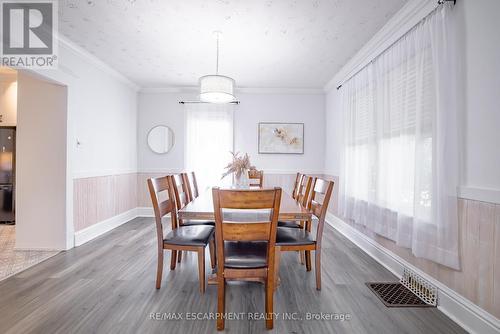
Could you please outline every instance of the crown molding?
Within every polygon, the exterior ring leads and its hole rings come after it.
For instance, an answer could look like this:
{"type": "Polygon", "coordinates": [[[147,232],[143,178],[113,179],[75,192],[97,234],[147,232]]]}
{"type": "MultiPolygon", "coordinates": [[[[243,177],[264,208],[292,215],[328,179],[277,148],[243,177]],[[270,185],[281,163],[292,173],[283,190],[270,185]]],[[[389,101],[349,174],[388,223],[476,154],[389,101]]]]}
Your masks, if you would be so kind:
{"type": "Polygon", "coordinates": [[[286,94],[295,95],[323,95],[324,91],[320,88],[301,88],[279,87],[243,87],[235,89],[237,93],[248,94],[281,94],[288,95],[286,94]]]}
{"type": "MultiPolygon", "coordinates": [[[[104,72],[110,75],[134,90],[136,92],[140,90],[140,86],[139,86],[119,72],[107,64],[97,57],[93,55],[81,47],[77,45],[72,41],[62,36],[57,36],[58,40],[60,44],[60,47],[64,48],[72,52],[104,72]]],[[[61,66],[65,68],[67,67],[61,66]]]]}
{"type": "MultiPolygon", "coordinates": [[[[236,94],[262,94],[305,95],[322,95],[325,93],[323,89],[319,88],[298,88],[276,87],[236,87],[235,90],[236,94]]],[[[152,94],[175,93],[198,93],[200,87],[196,86],[168,86],[164,87],[145,87],[140,89],[139,92],[145,94],[152,94]]]]}
{"type": "Polygon", "coordinates": [[[341,69],[323,88],[324,92],[329,92],[365,66],[388,47],[406,33],[414,26],[431,12],[438,6],[437,0],[411,0],[406,4],[367,42],[341,69]]]}
{"type": "Polygon", "coordinates": [[[144,87],[140,88],[139,93],[146,94],[153,94],[174,93],[196,93],[199,91],[199,87],[195,86],[166,86],[164,87],[144,87]]]}

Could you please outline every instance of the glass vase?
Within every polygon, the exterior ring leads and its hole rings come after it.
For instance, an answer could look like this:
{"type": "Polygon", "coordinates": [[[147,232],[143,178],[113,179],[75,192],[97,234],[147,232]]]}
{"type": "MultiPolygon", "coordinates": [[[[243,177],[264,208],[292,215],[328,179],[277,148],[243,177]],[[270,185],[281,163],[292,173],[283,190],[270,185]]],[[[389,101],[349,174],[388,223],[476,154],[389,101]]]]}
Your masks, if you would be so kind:
{"type": "Polygon", "coordinates": [[[237,173],[233,173],[233,187],[236,188],[244,188],[248,187],[248,170],[244,169],[240,174],[238,177],[237,173]]]}

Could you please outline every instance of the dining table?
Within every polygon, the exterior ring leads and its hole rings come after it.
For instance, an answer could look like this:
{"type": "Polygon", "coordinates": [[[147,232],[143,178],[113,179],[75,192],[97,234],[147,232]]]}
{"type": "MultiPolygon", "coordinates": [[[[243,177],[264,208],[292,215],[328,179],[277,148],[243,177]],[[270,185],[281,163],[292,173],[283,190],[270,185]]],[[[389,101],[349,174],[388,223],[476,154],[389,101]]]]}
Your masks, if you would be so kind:
{"type": "MultiPolygon", "coordinates": [[[[181,220],[215,220],[214,209],[211,189],[207,189],[185,206],[185,207],[178,211],[178,218],[181,220]]],[[[284,191],[282,191],[279,215],[278,218],[279,221],[306,221],[310,220],[312,216],[310,212],[305,208],[289,194],[284,191]]],[[[256,217],[264,211],[262,210],[254,210],[255,215],[256,217]]],[[[266,189],[267,188],[249,187],[250,190],[266,189]]],[[[247,209],[247,214],[249,213],[247,209]]]]}
{"type": "MultiPolygon", "coordinates": [[[[212,193],[212,189],[207,189],[194,199],[178,212],[178,216],[179,220],[206,220],[215,221],[212,193]]],[[[282,191],[280,206],[280,211],[278,217],[278,221],[309,221],[313,218],[311,212],[294,199],[288,192],[282,191]]],[[[233,211],[235,216],[230,219],[232,221],[238,221],[239,217],[243,221],[250,221],[254,218],[257,222],[263,214],[268,216],[269,210],[245,210],[244,216],[238,216],[237,210],[227,210],[223,213],[226,219],[226,215],[231,215],[233,211]]],[[[275,270],[276,287],[280,284],[279,273],[280,249],[276,245],[275,270]]],[[[215,272],[208,279],[208,284],[213,285],[217,284],[215,272]]],[[[271,189],[268,187],[248,187],[247,189],[253,190],[266,189],[271,189]]]]}

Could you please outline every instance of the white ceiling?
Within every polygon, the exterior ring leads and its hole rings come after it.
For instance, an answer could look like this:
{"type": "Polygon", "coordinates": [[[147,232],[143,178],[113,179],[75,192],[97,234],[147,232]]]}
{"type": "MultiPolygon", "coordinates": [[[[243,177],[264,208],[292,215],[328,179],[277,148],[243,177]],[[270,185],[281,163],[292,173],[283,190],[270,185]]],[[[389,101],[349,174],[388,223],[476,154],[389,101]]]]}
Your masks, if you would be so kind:
{"type": "Polygon", "coordinates": [[[61,0],[59,6],[60,14],[59,27],[62,34],[111,66],[142,87],[194,86],[201,75],[212,74],[215,70],[215,41],[212,36],[213,30],[221,30],[224,34],[221,42],[220,73],[235,78],[238,87],[322,88],[358,50],[362,47],[407,0],[193,0],[61,0]]]}

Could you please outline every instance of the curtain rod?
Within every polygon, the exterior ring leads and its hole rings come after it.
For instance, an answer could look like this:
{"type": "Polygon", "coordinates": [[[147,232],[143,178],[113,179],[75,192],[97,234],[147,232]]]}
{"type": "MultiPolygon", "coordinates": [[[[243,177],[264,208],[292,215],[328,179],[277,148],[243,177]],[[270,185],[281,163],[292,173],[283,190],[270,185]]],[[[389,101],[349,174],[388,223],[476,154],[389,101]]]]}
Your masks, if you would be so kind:
{"type": "MultiPolygon", "coordinates": [[[[370,64],[372,63],[386,51],[389,49],[401,40],[412,30],[417,26],[427,17],[438,8],[436,7],[437,8],[433,10],[421,20],[420,20],[405,33],[395,41],[383,50],[369,62],[353,74],[346,79],[342,81],[342,83],[335,88],[338,90],[343,86],[344,82],[345,83],[361,72],[363,70],[370,64]]],[[[447,2],[453,2],[453,5],[456,5],[456,0],[438,0],[438,5],[441,5],[447,2]]]]}
{"type": "MultiPolygon", "coordinates": [[[[180,101],[177,103],[182,104],[200,104],[209,103],[211,102],[197,101],[180,101]]],[[[226,103],[228,104],[239,104],[242,102],[238,101],[233,101],[231,102],[226,103]]]]}

